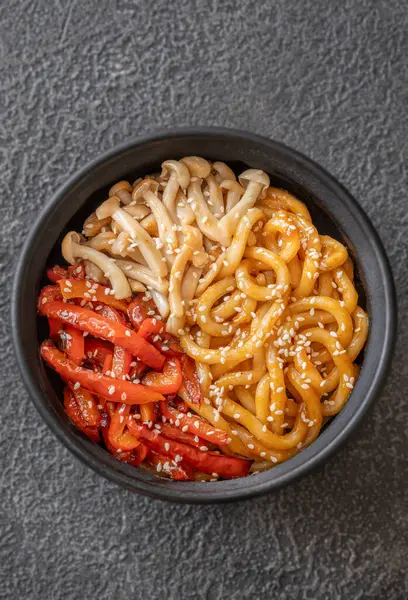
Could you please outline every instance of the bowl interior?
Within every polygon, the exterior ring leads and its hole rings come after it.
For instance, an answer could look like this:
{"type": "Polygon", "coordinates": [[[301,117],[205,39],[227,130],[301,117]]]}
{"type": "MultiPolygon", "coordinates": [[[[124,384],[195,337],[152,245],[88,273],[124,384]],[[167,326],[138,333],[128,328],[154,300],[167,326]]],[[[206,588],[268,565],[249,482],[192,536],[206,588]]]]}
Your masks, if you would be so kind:
{"type": "MultiPolygon", "coordinates": [[[[336,448],[361,409],[355,402],[363,376],[376,373],[374,364],[366,373],[366,360],[363,365],[360,378],[344,410],[329,423],[314,444],[297,456],[265,473],[240,480],[211,483],[184,483],[165,480],[117,461],[102,448],[93,444],[69,422],[61,403],[62,385],[58,375],[43,366],[38,356],[38,345],[48,334],[46,319],[38,319],[35,313],[35,299],[41,286],[47,283],[44,273],[46,267],[63,263],[60,248],[62,238],[68,230],[81,231],[84,220],[107,196],[109,187],[122,178],[133,182],[139,176],[160,171],[160,165],[164,160],[193,154],[227,162],[237,175],[246,168],[263,168],[270,176],[272,185],[287,190],[305,202],[320,233],[331,235],[346,245],[354,262],[356,287],[359,294],[359,303],[368,313],[373,324],[374,294],[387,297],[386,282],[382,283],[389,275],[381,262],[384,258],[375,233],[357,205],[342,187],[316,165],[301,155],[279,144],[244,134],[223,133],[197,133],[162,136],[126,146],[84,169],[61,189],[40,218],[27,244],[17,277],[15,316],[17,327],[17,346],[37,407],[56,433],[73,452],[97,471],[131,489],[165,499],[181,501],[213,501],[246,497],[280,485],[316,465],[336,448]],[[25,315],[25,327],[21,327],[21,310],[25,315]]],[[[379,346],[372,356],[379,360],[378,348],[385,343],[384,333],[371,328],[366,357],[376,339],[379,346]]]]}

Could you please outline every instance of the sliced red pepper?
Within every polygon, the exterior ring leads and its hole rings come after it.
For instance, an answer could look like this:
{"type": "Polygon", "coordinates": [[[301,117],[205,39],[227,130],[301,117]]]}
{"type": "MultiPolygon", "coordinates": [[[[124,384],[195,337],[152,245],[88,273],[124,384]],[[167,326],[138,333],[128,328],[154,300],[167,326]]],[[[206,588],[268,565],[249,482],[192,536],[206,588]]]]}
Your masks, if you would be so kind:
{"type": "Polygon", "coordinates": [[[60,339],[60,334],[63,330],[63,326],[62,324],[59,320],[52,318],[48,318],[49,332],[49,336],[56,344],[60,339]]]}
{"type": "Polygon", "coordinates": [[[174,357],[170,359],[166,360],[162,372],[151,371],[144,376],[142,380],[143,384],[156,391],[163,394],[169,394],[177,392],[182,382],[182,375],[180,361],[174,357]]]}
{"type": "Polygon", "coordinates": [[[64,390],[64,405],[67,415],[76,426],[80,430],[89,437],[92,441],[96,443],[100,442],[100,436],[98,427],[94,426],[91,427],[86,424],[82,418],[76,399],[70,388],[67,385],[64,390]]]}
{"type": "Polygon", "coordinates": [[[144,320],[150,316],[154,316],[154,313],[156,313],[156,307],[152,299],[148,299],[144,300],[145,296],[141,294],[139,294],[130,302],[127,308],[127,313],[128,317],[137,332],[144,320]],[[147,314],[151,311],[151,315],[147,314]]]}
{"type": "Polygon", "coordinates": [[[133,450],[131,454],[132,454],[131,460],[127,461],[128,463],[129,464],[133,466],[137,466],[142,463],[145,459],[149,451],[148,448],[145,444],[141,443],[140,443],[138,447],[133,450]]]}
{"type": "Polygon", "coordinates": [[[202,394],[201,387],[199,382],[195,364],[195,361],[190,357],[185,354],[183,354],[180,359],[183,378],[183,383],[181,387],[184,388],[191,402],[198,404],[202,403],[202,394]]]}
{"type": "Polygon", "coordinates": [[[128,350],[134,355],[140,358],[151,367],[157,369],[162,369],[165,358],[157,349],[130,329],[119,323],[116,323],[100,315],[96,312],[82,307],[55,301],[43,303],[40,308],[41,314],[58,319],[92,335],[109,341],[128,350]]]}
{"type": "Polygon", "coordinates": [[[39,312],[41,312],[41,308],[47,303],[58,300],[62,300],[61,290],[60,292],[59,286],[44,286],[40,292],[37,301],[37,308],[39,312]]]}
{"type": "Polygon", "coordinates": [[[112,447],[125,451],[130,451],[136,448],[140,444],[140,440],[131,434],[127,427],[127,420],[130,410],[130,406],[125,404],[119,404],[115,411],[111,416],[108,431],[108,439],[112,447]]]}
{"type": "Polygon", "coordinates": [[[128,303],[124,300],[119,300],[110,294],[111,289],[98,283],[83,279],[67,278],[60,278],[57,282],[60,288],[62,296],[67,299],[82,298],[92,302],[99,302],[103,304],[111,306],[126,313],[128,303]]]}
{"type": "Polygon", "coordinates": [[[64,381],[78,382],[83,387],[93,393],[108,398],[113,401],[132,405],[165,400],[162,395],[142,385],[134,384],[128,381],[119,379],[114,379],[86,368],[76,365],[71,361],[60,351],[55,346],[51,340],[46,340],[41,344],[40,351],[42,357],[52,368],[58,372],[64,381]]]}
{"type": "MultiPolygon", "coordinates": [[[[111,369],[115,378],[120,378],[124,375],[128,375],[130,371],[130,366],[133,360],[132,353],[120,346],[116,345],[115,344],[113,354],[113,360],[111,369]]],[[[126,326],[126,322],[123,316],[114,308],[110,306],[103,306],[100,313],[103,317],[126,326]]]]}
{"type": "Polygon", "coordinates": [[[144,362],[139,360],[136,360],[131,363],[131,368],[129,373],[130,377],[131,380],[136,379],[140,379],[141,376],[145,373],[148,368],[148,367],[144,362]]]}
{"type": "Polygon", "coordinates": [[[62,341],[63,349],[67,354],[69,359],[77,365],[81,364],[84,357],[84,351],[85,343],[84,337],[81,331],[68,324],[66,324],[63,331],[60,335],[62,341]]]}
{"type": "Polygon", "coordinates": [[[166,396],[167,403],[168,403],[172,401],[177,411],[185,413],[189,411],[189,408],[185,401],[181,398],[177,396],[173,398],[169,395],[166,396]]]}
{"type": "Polygon", "coordinates": [[[155,451],[150,451],[147,458],[148,462],[155,468],[157,473],[167,475],[172,479],[182,481],[194,480],[194,470],[188,464],[180,463],[176,464],[167,456],[155,451]]]}
{"type": "Polygon", "coordinates": [[[202,451],[183,443],[168,439],[158,433],[157,430],[150,430],[146,426],[137,424],[132,417],[128,417],[128,427],[132,434],[143,439],[150,448],[155,451],[175,459],[180,457],[184,462],[189,464],[198,470],[211,474],[215,473],[220,476],[226,479],[247,476],[252,461],[244,459],[216,454],[212,452],[202,451]]]}
{"type": "Polygon", "coordinates": [[[184,353],[178,340],[176,337],[164,331],[160,335],[160,339],[156,340],[153,338],[148,339],[158,350],[164,354],[169,357],[176,356],[174,357],[179,357],[184,354],[184,353]]]}
{"type": "Polygon", "coordinates": [[[142,422],[146,423],[147,422],[154,422],[156,419],[156,409],[155,411],[156,406],[155,403],[149,403],[140,406],[140,410],[141,418],[142,422]]]}
{"type": "MultiPolygon", "coordinates": [[[[85,360],[88,360],[99,368],[99,370],[102,370],[106,356],[113,357],[113,346],[107,342],[89,337],[88,335],[85,339],[85,346],[84,350],[85,360]]],[[[108,369],[111,370],[111,367],[108,369]]]]}
{"type": "Polygon", "coordinates": [[[162,415],[168,419],[178,427],[182,428],[187,427],[187,431],[203,439],[220,446],[228,445],[228,436],[226,432],[213,426],[208,422],[197,415],[190,415],[185,413],[179,412],[175,409],[171,407],[165,402],[161,402],[160,405],[162,415]]]}
{"type": "Polygon", "coordinates": [[[82,418],[86,425],[91,427],[94,426],[99,427],[101,423],[101,417],[94,396],[88,391],[80,387],[76,389],[74,384],[70,381],[69,386],[74,396],[82,418]]]}
{"type": "Polygon", "coordinates": [[[80,280],[85,279],[86,275],[86,271],[84,263],[80,263],[75,265],[70,265],[68,268],[68,277],[80,280]]]}
{"type": "Polygon", "coordinates": [[[109,414],[113,414],[114,410],[114,403],[108,401],[106,403],[105,412],[102,413],[102,425],[101,429],[104,442],[106,448],[114,457],[123,462],[136,466],[140,464],[146,458],[148,451],[147,446],[140,442],[137,447],[130,451],[123,451],[120,449],[114,447],[109,440],[108,431],[109,433],[110,418],[109,414]]]}
{"type": "Polygon", "coordinates": [[[153,318],[147,317],[141,324],[138,330],[138,335],[146,339],[151,339],[151,337],[161,334],[163,332],[164,326],[163,322],[157,318],[153,318]]]}
{"type": "Polygon", "coordinates": [[[160,432],[163,436],[173,440],[177,441],[199,448],[203,445],[203,441],[196,435],[183,431],[177,427],[169,423],[160,423],[160,432]]]}
{"type": "Polygon", "coordinates": [[[53,267],[46,270],[47,278],[53,283],[57,283],[58,280],[68,276],[68,271],[62,267],[58,266],[60,265],[56,265],[53,267]]]}

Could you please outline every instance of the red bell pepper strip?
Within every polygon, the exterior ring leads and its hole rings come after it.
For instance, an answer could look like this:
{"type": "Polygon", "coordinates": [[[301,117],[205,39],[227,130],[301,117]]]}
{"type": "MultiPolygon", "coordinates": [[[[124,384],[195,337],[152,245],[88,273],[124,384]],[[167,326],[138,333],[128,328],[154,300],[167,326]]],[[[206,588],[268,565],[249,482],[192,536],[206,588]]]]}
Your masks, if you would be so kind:
{"type": "Polygon", "coordinates": [[[101,417],[94,396],[88,391],[83,388],[74,389],[74,385],[70,381],[69,386],[74,396],[79,410],[82,418],[86,425],[90,427],[94,426],[99,427],[101,423],[101,417]]]}
{"type": "Polygon", "coordinates": [[[108,430],[108,439],[112,447],[125,451],[130,451],[136,448],[140,444],[140,440],[131,434],[127,427],[127,420],[130,410],[130,406],[125,404],[120,404],[110,418],[110,422],[108,430]]]}
{"type": "Polygon", "coordinates": [[[138,379],[145,373],[148,368],[148,366],[142,361],[138,360],[134,360],[131,364],[130,373],[129,371],[130,378],[131,380],[138,379]]]}
{"type": "Polygon", "coordinates": [[[147,423],[156,421],[155,407],[155,403],[146,403],[148,404],[141,405],[140,408],[141,419],[143,423],[147,423]]]}
{"type": "Polygon", "coordinates": [[[162,395],[142,385],[134,384],[129,381],[118,379],[114,379],[100,373],[96,373],[89,369],[76,365],[71,361],[60,351],[55,346],[51,340],[46,340],[41,344],[40,351],[42,357],[52,368],[58,372],[64,381],[71,381],[76,383],[93,393],[110,399],[115,402],[119,402],[132,405],[165,400],[162,395]]]}
{"type": "Polygon", "coordinates": [[[150,341],[152,337],[153,337],[162,333],[164,329],[164,325],[162,321],[156,318],[152,318],[148,317],[143,321],[138,330],[138,335],[150,341]]]}
{"type": "Polygon", "coordinates": [[[53,267],[46,270],[47,278],[53,283],[57,283],[58,280],[68,276],[68,270],[63,268],[58,265],[56,265],[53,267]]]}
{"type": "Polygon", "coordinates": [[[85,347],[83,335],[81,331],[68,324],[65,324],[64,331],[60,333],[63,349],[67,354],[69,359],[77,365],[81,364],[84,357],[84,347],[85,347]]]}
{"type": "Polygon", "coordinates": [[[182,413],[171,407],[165,402],[161,402],[160,405],[162,415],[168,419],[178,427],[182,428],[187,427],[187,431],[203,439],[220,446],[228,445],[228,436],[226,432],[213,426],[208,422],[197,415],[182,413]]]}
{"type": "Polygon", "coordinates": [[[171,457],[189,464],[198,470],[211,474],[215,473],[221,477],[228,478],[242,477],[247,475],[250,467],[251,461],[244,459],[216,454],[212,452],[202,451],[188,445],[168,439],[158,433],[157,430],[150,430],[146,426],[137,424],[131,416],[128,419],[128,428],[135,437],[139,437],[153,450],[171,457]]]}
{"type": "Polygon", "coordinates": [[[167,402],[168,402],[172,401],[177,411],[185,413],[189,411],[189,408],[185,401],[181,398],[177,396],[173,399],[170,394],[166,398],[167,402]]]}
{"type": "Polygon", "coordinates": [[[177,427],[169,423],[161,423],[159,432],[166,438],[181,442],[199,448],[203,445],[203,441],[196,435],[183,431],[177,427]]]}
{"type": "Polygon", "coordinates": [[[179,360],[175,358],[167,359],[161,372],[149,371],[143,378],[141,383],[156,391],[163,394],[169,394],[177,392],[182,382],[182,374],[179,360]]]}
{"type": "Polygon", "coordinates": [[[67,385],[64,389],[64,405],[67,415],[76,426],[80,430],[89,437],[92,441],[96,443],[100,442],[100,436],[98,427],[94,426],[88,426],[83,419],[75,397],[70,388],[67,385]]]}
{"type": "MultiPolygon", "coordinates": [[[[85,360],[89,361],[97,366],[99,370],[103,370],[103,367],[106,356],[113,357],[113,346],[107,342],[100,340],[88,337],[85,338],[85,343],[84,352],[85,360]]],[[[111,370],[111,367],[108,369],[111,370]]]]}
{"type": "Polygon", "coordinates": [[[92,302],[99,302],[113,307],[124,312],[126,312],[128,304],[126,301],[117,299],[112,295],[110,294],[111,289],[98,283],[87,280],[80,280],[73,278],[60,278],[57,282],[60,288],[62,296],[67,299],[83,298],[92,302]]]}
{"type": "Polygon", "coordinates": [[[80,280],[85,279],[86,273],[85,265],[82,263],[78,263],[80,264],[70,265],[68,268],[68,277],[80,280]]]}
{"type": "Polygon", "coordinates": [[[143,294],[139,294],[130,302],[127,308],[127,313],[129,320],[137,332],[144,320],[150,316],[154,316],[156,312],[156,307],[152,299],[143,300],[144,296],[143,294]]]}
{"type": "Polygon", "coordinates": [[[40,313],[41,309],[46,303],[62,299],[61,290],[60,292],[59,286],[44,286],[40,292],[37,301],[37,308],[40,313]]]}
{"type": "Polygon", "coordinates": [[[183,378],[183,383],[181,387],[184,388],[191,402],[199,404],[202,402],[202,394],[201,387],[199,382],[195,364],[195,361],[190,357],[185,354],[183,354],[180,359],[183,378]]]}
{"type": "Polygon", "coordinates": [[[62,324],[59,320],[52,318],[48,318],[49,332],[49,336],[56,344],[60,339],[60,334],[63,330],[63,326],[62,324]]]}
{"type": "Polygon", "coordinates": [[[155,369],[161,369],[166,358],[150,344],[130,329],[119,323],[116,323],[99,315],[97,312],[78,306],[56,301],[43,303],[40,308],[41,314],[58,319],[92,335],[109,341],[128,350],[134,355],[139,357],[151,367],[155,369]]]}
{"type": "Polygon", "coordinates": [[[169,475],[170,479],[182,481],[194,480],[194,470],[187,464],[182,463],[174,464],[174,461],[169,460],[169,457],[154,451],[150,451],[147,458],[148,462],[155,468],[157,473],[169,475]]]}
{"type": "Polygon", "coordinates": [[[148,339],[160,352],[169,357],[179,357],[184,354],[184,352],[177,338],[174,336],[164,331],[160,335],[160,339],[153,339],[157,336],[148,339]]]}
{"type": "Polygon", "coordinates": [[[109,412],[113,413],[114,407],[110,412],[107,407],[110,404],[113,408],[115,403],[107,402],[104,412],[102,414],[102,426],[101,428],[103,440],[107,450],[116,458],[121,461],[132,465],[133,466],[138,466],[146,457],[148,453],[148,447],[141,442],[137,447],[130,451],[124,451],[113,446],[109,440],[109,436],[108,436],[110,421],[109,412]]]}
{"type": "MultiPolygon", "coordinates": [[[[116,345],[115,344],[113,354],[113,360],[111,369],[115,378],[120,378],[124,375],[128,375],[130,371],[130,366],[133,360],[132,353],[120,346],[116,345]]],[[[108,319],[126,326],[126,322],[123,316],[114,308],[110,306],[103,306],[100,312],[101,316],[108,319]]]]}

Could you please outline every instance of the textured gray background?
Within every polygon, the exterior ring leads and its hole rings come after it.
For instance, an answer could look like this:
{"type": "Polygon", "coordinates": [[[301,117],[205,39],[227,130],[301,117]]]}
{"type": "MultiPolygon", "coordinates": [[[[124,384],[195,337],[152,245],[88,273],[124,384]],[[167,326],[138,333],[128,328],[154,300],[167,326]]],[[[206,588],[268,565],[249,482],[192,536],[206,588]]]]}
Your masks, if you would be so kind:
{"type": "Polygon", "coordinates": [[[408,270],[407,215],[407,13],[405,0],[359,1],[206,1],[2,0],[0,18],[1,336],[2,370],[0,448],[1,474],[0,598],[12,599],[198,599],[345,598],[403,599],[408,597],[407,433],[408,270]],[[82,164],[127,138],[158,127],[213,124],[247,129],[281,140],[312,157],[339,178],[359,200],[377,226],[391,258],[400,298],[400,336],[392,372],[383,394],[353,441],[322,471],[275,495],[233,505],[198,507],[169,505],[135,496],[98,477],[70,455],[40,420],[23,388],[9,342],[8,302],[14,261],[32,221],[57,187],[82,164]]]}

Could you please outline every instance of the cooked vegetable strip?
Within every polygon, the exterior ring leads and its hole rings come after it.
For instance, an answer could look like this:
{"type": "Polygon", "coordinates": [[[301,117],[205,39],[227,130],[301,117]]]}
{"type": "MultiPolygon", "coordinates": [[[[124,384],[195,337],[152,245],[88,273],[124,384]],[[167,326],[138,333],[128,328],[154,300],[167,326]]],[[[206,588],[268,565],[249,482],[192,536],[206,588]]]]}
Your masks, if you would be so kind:
{"type": "Polygon", "coordinates": [[[165,358],[155,347],[139,336],[132,330],[119,323],[112,322],[108,319],[101,316],[96,312],[85,308],[73,305],[68,305],[58,301],[54,301],[41,305],[40,310],[42,315],[58,319],[92,335],[111,342],[126,349],[152,367],[160,369],[163,366],[165,358]]]}
{"type": "Polygon", "coordinates": [[[150,464],[155,467],[157,472],[168,476],[172,479],[180,481],[194,480],[194,471],[190,466],[182,463],[175,463],[175,461],[169,460],[168,456],[155,451],[150,451],[147,459],[150,464]]]}
{"type": "Polygon", "coordinates": [[[199,450],[188,445],[172,440],[168,440],[156,431],[149,430],[146,426],[140,426],[134,421],[132,417],[129,417],[128,426],[132,434],[144,440],[151,449],[170,457],[178,462],[179,460],[187,463],[199,470],[209,474],[216,473],[220,476],[227,479],[241,477],[247,475],[250,467],[250,461],[244,459],[224,456],[205,450],[199,450]]]}
{"type": "Polygon", "coordinates": [[[82,298],[94,302],[100,302],[111,306],[126,313],[128,303],[125,301],[116,299],[112,294],[114,290],[110,288],[84,280],[78,280],[71,278],[62,278],[57,281],[60,288],[62,296],[67,299],[82,298]]]}
{"type": "Polygon", "coordinates": [[[100,436],[99,431],[97,426],[88,426],[83,418],[82,413],[79,407],[75,397],[70,388],[67,385],[64,390],[64,407],[68,415],[71,420],[77,427],[94,442],[97,443],[100,441],[100,436]]]}
{"type": "Polygon", "coordinates": [[[82,332],[67,323],[62,331],[60,331],[60,336],[62,343],[64,349],[68,356],[75,364],[80,365],[84,357],[84,338],[82,332]]]}
{"type": "Polygon", "coordinates": [[[179,389],[183,380],[180,363],[176,358],[171,358],[165,362],[161,373],[151,371],[144,376],[142,382],[146,387],[162,394],[169,394],[176,393],[179,389]]]}
{"type": "Polygon", "coordinates": [[[113,379],[104,375],[76,365],[66,358],[64,354],[56,348],[51,340],[47,340],[41,344],[40,350],[42,358],[55,370],[59,373],[63,380],[77,384],[82,387],[91,392],[109,399],[115,402],[120,402],[132,405],[163,400],[163,396],[142,385],[135,384],[125,380],[113,379]]]}
{"type": "Polygon", "coordinates": [[[181,413],[164,402],[161,402],[161,410],[162,414],[177,426],[182,428],[195,435],[212,443],[222,446],[228,444],[228,437],[225,431],[211,426],[207,421],[196,415],[192,415],[181,413]]]}

